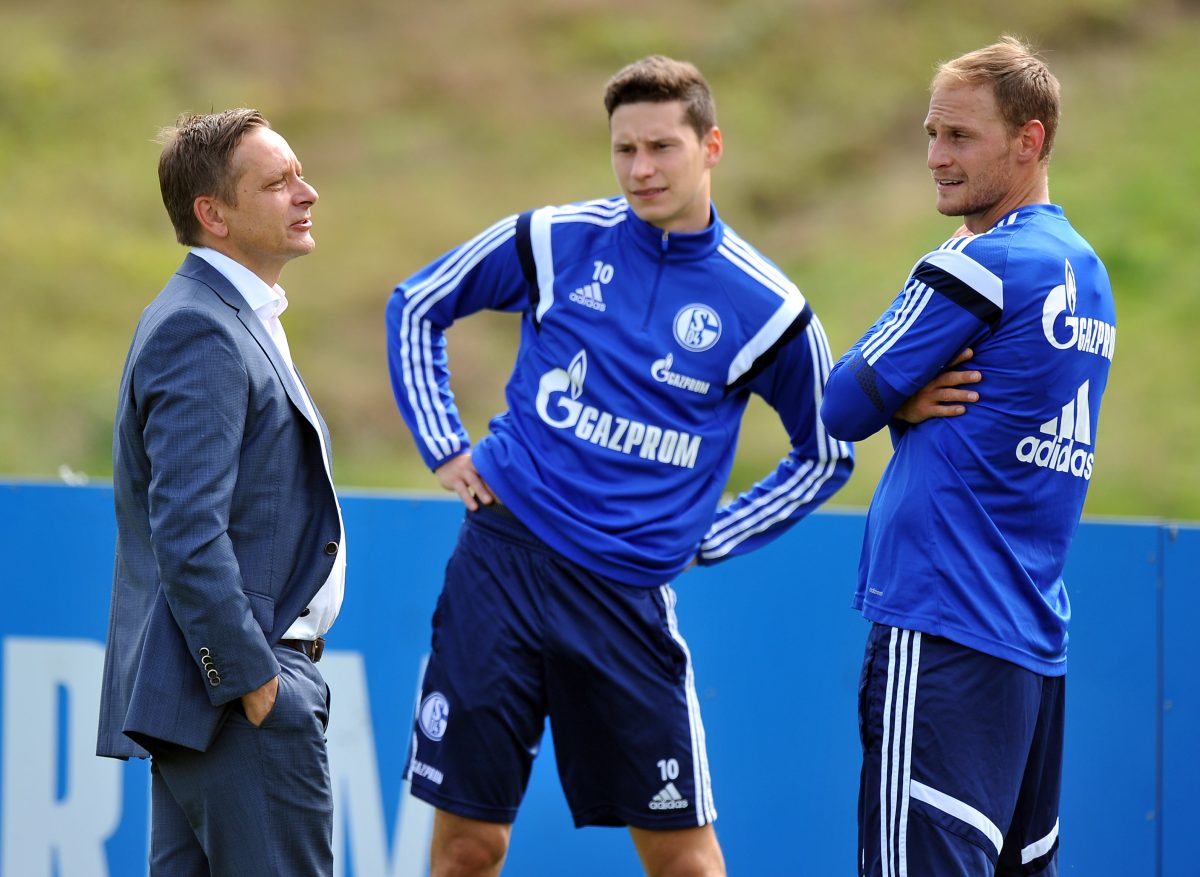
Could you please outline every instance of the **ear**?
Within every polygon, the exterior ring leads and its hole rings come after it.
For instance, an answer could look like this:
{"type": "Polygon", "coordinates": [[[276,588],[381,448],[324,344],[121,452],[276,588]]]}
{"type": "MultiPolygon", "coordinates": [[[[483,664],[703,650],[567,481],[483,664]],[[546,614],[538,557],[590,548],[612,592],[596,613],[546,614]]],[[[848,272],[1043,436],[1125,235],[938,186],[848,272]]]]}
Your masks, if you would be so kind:
{"type": "Polygon", "coordinates": [[[1019,158],[1024,161],[1039,161],[1042,148],[1045,141],[1045,128],[1039,120],[1034,119],[1027,122],[1019,129],[1017,137],[1017,146],[1019,158]]]}
{"type": "Polygon", "coordinates": [[[723,142],[721,132],[719,128],[714,126],[705,136],[702,141],[702,147],[704,154],[705,166],[710,169],[716,166],[723,155],[723,142]]]}
{"type": "Polygon", "coordinates": [[[210,196],[198,196],[193,203],[193,212],[204,231],[216,238],[223,239],[229,235],[229,229],[225,221],[223,204],[214,197],[210,196]]]}

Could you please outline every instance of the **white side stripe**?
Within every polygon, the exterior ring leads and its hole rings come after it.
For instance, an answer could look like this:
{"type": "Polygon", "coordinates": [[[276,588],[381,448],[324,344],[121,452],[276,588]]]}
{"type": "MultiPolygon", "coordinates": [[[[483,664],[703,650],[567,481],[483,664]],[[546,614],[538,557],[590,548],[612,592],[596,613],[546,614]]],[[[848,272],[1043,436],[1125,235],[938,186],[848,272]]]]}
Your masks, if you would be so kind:
{"type": "Polygon", "coordinates": [[[810,349],[814,371],[817,377],[814,383],[814,410],[818,413],[815,422],[820,459],[834,458],[839,459],[851,457],[851,444],[830,437],[819,415],[823,401],[824,388],[827,384],[833,361],[828,345],[827,336],[820,321],[814,312],[805,331],[810,343],[810,349]]]}
{"type": "Polygon", "coordinates": [[[887,326],[863,347],[862,355],[871,366],[898,341],[918,318],[932,297],[933,292],[931,288],[921,282],[914,282],[907,293],[904,304],[889,326],[887,326]]]}
{"type": "Polygon", "coordinates": [[[912,638],[911,667],[909,673],[908,693],[904,721],[905,732],[904,739],[903,776],[910,788],[902,788],[902,798],[900,804],[900,822],[901,830],[898,840],[898,851],[901,877],[907,877],[907,828],[911,785],[912,741],[917,690],[917,681],[921,647],[921,632],[915,632],[912,638]]]}
{"type": "Polygon", "coordinates": [[[514,235],[515,217],[508,217],[494,225],[458,249],[430,276],[406,291],[400,330],[402,373],[410,407],[414,413],[421,438],[435,459],[442,459],[456,452],[460,445],[459,439],[450,428],[447,413],[441,399],[432,368],[431,326],[424,316],[436,303],[455,289],[465,275],[488,254],[514,235]]]}
{"type": "Polygon", "coordinates": [[[736,251],[725,241],[718,246],[718,252],[733,264],[764,287],[772,291],[785,300],[796,296],[800,297],[800,308],[804,303],[803,298],[796,287],[776,272],[771,269],[769,265],[745,250],[736,251]]]}
{"type": "Polygon", "coordinates": [[[986,836],[994,845],[998,856],[1003,845],[1003,836],[997,826],[980,811],[961,801],[923,784],[913,779],[910,785],[910,792],[912,797],[948,814],[973,827],[986,836]]]}
{"type": "Polygon", "coordinates": [[[893,668],[896,658],[896,650],[899,630],[893,627],[890,634],[887,682],[885,692],[881,749],[879,821],[880,825],[880,853],[882,868],[882,877],[892,877],[893,873],[891,858],[890,830],[891,822],[889,806],[891,799],[888,793],[888,784],[890,776],[890,763],[887,756],[889,750],[894,682],[893,668]]]}
{"type": "MultiPolygon", "coordinates": [[[[816,419],[817,460],[807,460],[785,481],[711,527],[702,541],[701,556],[710,559],[725,556],[745,540],[768,529],[774,524],[789,517],[797,508],[810,502],[817,496],[827,480],[836,472],[838,461],[850,456],[849,444],[829,438],[818,415],[816,419]]],[[[831,367],[831,359],[824,330],[814,314],[805,330],[813,363],[814,387],[814,410],[820,410],[824,387],[831,367]]]]}
{"type": "Polygon", "coordinates": [[[536,267],[539,292],[539,300],[534,318],[539,325],[544,315],[554,303],[554,269],[550,226],[554,210],[550,206],[534,211],[530,220],[530,233],[532,253],[536,267]]]}
{"type": "Polygon", "coordinates": [[[1001,278],[970,257],[957,250],[940,250],[929,254],[924,261],[945,271],[963,282],[997,307],[1003,309],[1003,282],[1001,278]]]}
{"type": "Polygon", "coordinates": [[[768,287],[773,289],[784,298],[793,295],[802,295],[793,282],[781,271],[742,239],[731,229],[726,226],[722,245],[729,251],[736,251],[746,261],[756,266],[757,273],[769,278],[768,287]]]}
{"type": "Polygon", "coordinates": [[[803,297],[798,295],[786,299],[762,327],[737,354],[731,362],[728,371],[726,381],[727,385],[732,385],[744,375],[762,355],[774,345],[802,313],[805,305],[803,297]]]}
{"type": "Polygon", "coordinates": [[[683,652],[686,659],[685,690],[691,735],[695,804],[697,825],[702,826],[715,820],[717,815],[714,803],[706,749],[706,737],[700,714],[699,703],[695,688],[694,671],[689,648],[679,631],[675,608],[677,597],[670,585],[662,585],[659,590],[665,605],[668,624],[671,635],[683,652]]]}
{"type": "Polygon", "coordinates": [[[882,864],[882,877],[907,877],[907,836],[908,802],[912,784],[910,778],[912,742],[921,639],[922,633],[892,628],[889,644],[887,680],[883,720],[880,775],[880,845],[882,864]]]}
{"type": "Polygon", "coordinates": [[[1026,847],[1022,851],[1021,856],[1022,864],[1026,864],[1044,855],[1051,850],[1058,837],[1059,831],[1059,820],[1057,819],[1050,833],[1045,837],[1026,847]]]}
{"type": "Polygon", "coordinates": [[[594,217],[623,219],[628,211],[628,206],[623,197],[618,196],[608,199],[596,199],[575,204],[564,205],[558,208],[554,218],[554,222],[565,221],[571,221],[575,218],[585,214],[594,217]]]}

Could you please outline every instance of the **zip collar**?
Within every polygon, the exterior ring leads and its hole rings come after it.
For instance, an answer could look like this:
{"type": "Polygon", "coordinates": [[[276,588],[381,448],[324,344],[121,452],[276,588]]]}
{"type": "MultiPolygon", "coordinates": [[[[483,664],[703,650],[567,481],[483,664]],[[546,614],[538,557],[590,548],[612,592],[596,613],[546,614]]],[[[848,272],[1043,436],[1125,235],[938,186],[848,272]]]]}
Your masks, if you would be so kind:
{"type": "Polygon", "coordinates": [[[1050,203],[1036,203],[1022,206],[1014,209],[999,219],[988,231],[1022,222],[1036,214],[1046,215],[1052,218],[1066,219],[1061,205],[1050,203]]]}
{"type": "Polygon", "coordinates": [[[698,260],[708,256],[716,250],[724,236],[724,225],[719,216],[714,204],[710,201],[711,220],[707,228],[699,232],[667,232],[640,219],[629,206],[625,227],[641,249],[652,255],[674,261],[698,260]]]}

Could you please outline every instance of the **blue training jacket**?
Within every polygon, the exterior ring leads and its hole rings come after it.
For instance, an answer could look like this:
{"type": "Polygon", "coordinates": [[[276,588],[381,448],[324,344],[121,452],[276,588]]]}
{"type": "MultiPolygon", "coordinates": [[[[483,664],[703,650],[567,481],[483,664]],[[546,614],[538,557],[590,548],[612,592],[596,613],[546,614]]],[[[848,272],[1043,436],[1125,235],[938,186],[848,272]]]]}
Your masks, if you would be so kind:
{"type": "Polygon", "coordinates": [[[986,234],[953,238],[919,261],[892,305],[833,369],[822,411],[831,433],[851,441],[863,438],[891,422],[895,451],[871,502],[854,604],[870,620],[940,636],[1046,675],[1065,674],[1070,606],[1062,574],[1093,471],[1099,411],[1116,342],[1114,302],[1107,272],[1091,246],[1074,231],[1056,204],[1024,206],[1006,215],[986,234]],[[968,346],[974,358],[961,367],[981,371],[980,398],[962,416],[930,419],[910,428],[891,419],[898,407],[968,346]]]}
{"type": "Polygon", "coordinates": [[[508,410],[491,420],[489,433],[471,452],[477,470],[516,516],[557,552],[593,571],[626,584],[649,587],[667,582],[695,558],[709,564],[750,550],[773,539],[832,495],[850,477],[852,446],[828,436],[818,416],[831,361],[825,333],[802,295],[778,268],[725,226],[713,208],[711,225],[699,234],[667,233],[639,219],[622,197],[538,210],[506,218],[398,285],[387,308],[389,366],[396,400],[428,466],[434,470],[471,447],[450,391],[444,332],[457,318],[485,309],[522,312],[520,348],[506,390],[508,410]],[[793,449],[767,477],[730,502],[719,505],[731,467],[743,411],[753,391],[778,411],[793,449]]]}

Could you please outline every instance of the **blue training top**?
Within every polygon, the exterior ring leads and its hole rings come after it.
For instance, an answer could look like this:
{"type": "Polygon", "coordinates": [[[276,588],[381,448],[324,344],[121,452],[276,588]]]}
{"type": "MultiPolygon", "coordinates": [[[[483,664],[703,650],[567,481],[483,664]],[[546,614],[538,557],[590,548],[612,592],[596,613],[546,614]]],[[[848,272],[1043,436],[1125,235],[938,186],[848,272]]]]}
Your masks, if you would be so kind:
{"type": "Polygon", "coordinates": [[[639,219],[622,197],[538,210],[506,218],[398,285],[387,308],[389,365],[397,403],[428,466],[434,470],[471,447],[451,394],[443,331],[456,319],[486,308],[522,312],[520,348],[505,392],[509,410],[492,419],[489,434],[471,452],[477,470],[518,518],[554,549],[586,568],[620,582],[649,587],[669,581],[694,558],[709,564],[750,550],[774,538],[833,494],[850,475],[853,449],[828,435],[819,418],[822,390],[832,361],[824,331],[801,294],[779,269],[725,226],[713,208],[711,225],[699,234],[667,233],[639,219]],[[774,472],[732,501],[717,508],[732,464],[742,415],[751,391],[759,394],[778,412],[793,447],[774,472]]]}
{"type": "Polygon", "coordinates": [[[870,507],[854,605],[873,621],[939,635],[1046,675],[1065,674],[1069,602],[1061,575],[1093,471],[1098,414],[1115,346],[1115,311],[1108,274],[1092,248],[1074,231],[1057,205],[1032,205],[1010,212],[985,234],[953,238],[918,262],[894,303],[834,367],[821,411],[831,435],[858,441],[890,423],[895,452],[880,481],[870,507]],[[961,367],[981,371],[980,397],[962,416],[930,419],[914,427],[891,419],[899,406],[943,369],[967,346],[975,350],[973,359],[961,367]]]}

